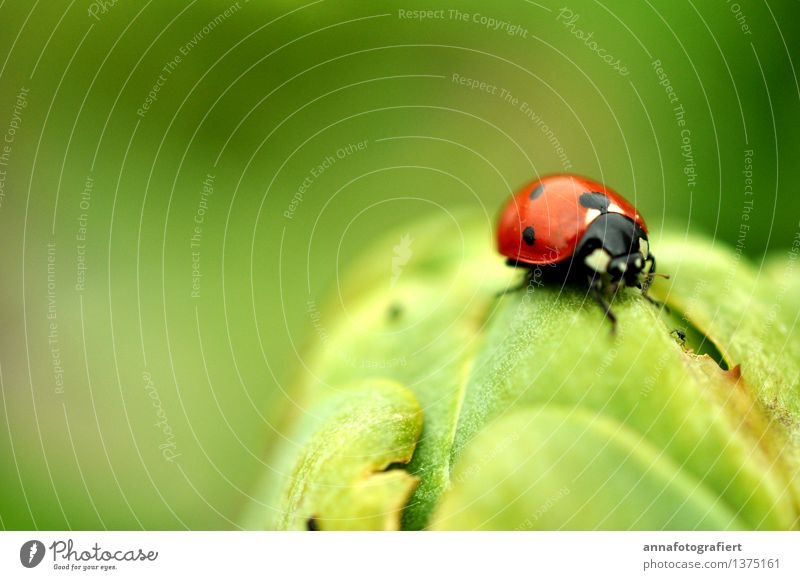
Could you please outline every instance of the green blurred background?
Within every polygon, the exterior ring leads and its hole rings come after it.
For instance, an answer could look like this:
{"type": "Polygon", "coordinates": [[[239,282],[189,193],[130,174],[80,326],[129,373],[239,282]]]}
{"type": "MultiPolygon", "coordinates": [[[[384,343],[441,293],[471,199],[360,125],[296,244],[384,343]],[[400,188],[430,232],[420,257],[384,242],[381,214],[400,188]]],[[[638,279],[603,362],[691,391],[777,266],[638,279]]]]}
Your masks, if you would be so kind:
{"type": "MultiPolygon", "coordinates": [[[[766,252],[788,247],[799,228],[800,89],[793,65],[800,56],[800,41],[790,28],[800,15],[797,1],[632,2],[610,5],[590,1],[412,2],[272,1],[111,2],[6,0],[0,4],[0,245],[2,424],[0,431],[0,524],[6,528],[233,528],[257,481],[270,470],[269,449],[294,411],[290,385],[305,371],[302,349],[325,336],[316,308],[336,292],[338,277],[373,238],[428,215],[465,211],[485,216],[487,244],[498,207],[510,192],[537,175],[567,170],[596,177],[635,201],[653,229],[704,232],[759,263],[766,252]]],[[[390,285],[392,261],[373,265],[390,285]]]]}

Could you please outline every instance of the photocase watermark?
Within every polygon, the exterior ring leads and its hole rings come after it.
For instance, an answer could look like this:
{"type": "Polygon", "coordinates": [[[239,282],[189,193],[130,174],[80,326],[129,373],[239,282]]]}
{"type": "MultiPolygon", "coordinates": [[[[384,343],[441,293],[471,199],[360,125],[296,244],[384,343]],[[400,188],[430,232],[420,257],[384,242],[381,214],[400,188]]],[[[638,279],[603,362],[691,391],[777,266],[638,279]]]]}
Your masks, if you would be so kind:
{"type": "Polygon", "coordinates": [[[581,16],[568,7],[562,7],[558,12],[556,16],[556,21],[560,22],[573,36],[582,41],[585,46],[599,57],[601,61],[605,63],[622,76],[628,76],[630,72],[627,66],[622,63],[621,60],[610,53],[604,48],[600,46],[594,38],[594,31],[587,32],[576,26],[581,16]]]}
{"type": "Polygon", "coordinates": [[[340,353],[340,358],[349,364],[352,368],[359,369],[382,370],[408,366],[407,359],[404,355],[382,359],[373,359],[361,357],[355,357],[347,353],[340,353]]]}
{"type": "Polygon", "coordinates": [[[88,16],[95,19],[98,23],[101,19],[101,16],[108,14],[113,7],[118,3],[118,0],[97,0],[89,4],[87,11],[88,16]]]}
{"type": "Polygon", "coordinates": [[[393,255],[391,259],[391,273],[390,286],[394,288],[402,273],[404,266],[408,264],[413,254],[412,248],[413,240],[410,235],[407,233],[400,237],[399,243],[393,247],[393,255]]]}
{"type": "Polygon", "coordinates": [[[475,90],[495,96],[502,96],[505,90],[494,84],[484,81],[467,77],[459,73],[453,73],[451,77],[451,81],[456,84],[467,87],[471,90],[475,90]]]}
{"type": "Polygon", "coordinates": [[[159,449],[164,459],[171,463],[182,454],[177,451],[176,438],[169,421],[161,399],[150,372],[143,371],[142,376],[144,383],[144,388],[145,392],[150,399],[155,410],[158,421],[154,425],[158,427],[164,438],[159,445],[159,449]]]}
{"type": "Polygon", "coordinates": [[[708,283],[706,279],[699,279],[694,285],[690,297],[686,303],[685,307],[682,312],[681,319],[683,326],[681,330],[684,332],[691,326],[689,319],[690,316],[697,311],[699,299],[699,296],[705,293],[708,283]]]}
{"type": "MultiPolygon", "coordinates": [[[[611,365],[615,362],[619,354],[618,350],[616,346],[617,342],[615,342],[613,346],[608,349],[605,353],[603,359],[594,371],[595,379],[603,376],[611,365]]],[[[622,338],[622,332],[618,331],[618,337],[622,338]]]]}
{"type": "Polygon", "coordinates": [[[368,145],[368,140],[364,140],[356,143],[350,143],[325,156],[322,160],[312,167],[299,186],[293,195],[283,215],[287,219],[292,219],[295,213],[304,200],[306,194],[311,188],[315,181],[338,162],[358,152],[364,151],[368,145]]]}
{"type": "Polygon", "coordinates": [[[657,76],[660,85],[664,88],[670,104],[676,105],[679,104],[679,99],[677,93],[672,85],[671,81],[663,67],[660,59],[656,59],[651,62],[651,65],[657,76]]]}
{"type": "Polygon", "coordinates": [[[724,293],[729,294],[736,278],[736,268],[742,259],[751,226],[749,224],[754,206],[753,167],[754,150],[748,149],[743,152],[743,165],[742,212],[740,220],[736,243],[734,247],[734,251],[733,262],[723,285],[724,293]]]}
{"type": "Polygon", "coordinates": [[[744,249],[746,237],[750,229],[749,223],[754,206],[753,173],[753,162],[754,150],[744,150],[744,168],[742,172],[744,177],[741,223],[740,224],[740,233],[735,250],[737,255],[736,260],[738,262],[744,249]]]}
{"type": "Polygon", "coordinates": [[[46,312],[47,324],[47,339],[50,356],[51,370],[55,385],[54,393],[60,395],[64,393],[64,371],[59,339],[59,330],[56,299],[56,245],[54,241],[47,242],[46,289],[47,308],[46,312]]]}
{"type": "MultiPolygon", "coordinates": [[[[402,355],[384,359],[372,359],[361,357],[356,357],[346,352],[338,352],[337,355],[351,367],[357,369],[371,369],[375,370],[388,369],[407,366],[407,361],[406,357],[402,355]]],[[[315,332],[323,345],[328,345],[330,342],[330,336],[326,328],[322,323],[322,316],[315,300],[310,296],[306,301],[306,311],[310,318],[315,332]]]]}
{"type": "Polygon", "coordinates": [[[726,4],[728,5],[730,11],[734,16],[743,34],[748,35],[752,35],[752,30],[751,30],[741,6],[738,2],[733,2],[730,0],[726,0],[726,4]]]}
{"type": "Polygon", "coordinates": [[[519,440],[520,436],[519,432],[516,432],[504,438],[493,447],[490,452],[482,456],[478,462],[474,462],[461,472],[454,478],[454,482],[459,483],[470,479],[480,473],[486,465],[493,461],[496,457],[519,440]]]}
{"type": "MultiPolygon", "coordinates": [[[[493,363],[492,371],[499,376],[510,376],[524,356],[523,351],[515,345],[517,337],[525,336],[530,322],[530,304],[532,297],[538,288],[544,286],[544,271],[541,266],[537,265],[526,273],[525,290],[523,295],[517,304],[513,315],[508,333],[495,350],[496,356],[493,363]]],[[[522,288],[509,288],[499,294],[515,293],[522,288]]],[[[552,255],[553,249],[548,250],[548,256],[552,255]]]]}
{"type": "Polygon", "coordinates": [[[520,25],[477,12],[468,12],[453,8],[448,9],[434,9],[420,10],[398,9],[398,19],[418,21],[435,20],[446,20],[476,24],[490,31],[495,32],[499,31],[509,36],[527,39],[530,31],[520,25]]]}
{"type": "MultiPolygon", "coordinates": [[[[795,269],[800,255],[800,223],[797,224],[798,229],[795,233],[791,244],[786,256],[786,263],[784,267],[780,281],[777,285],[777,291],[775,295],[775,299],[764,319],[764,323],[761,328],[761,333],[765,334],[773,327],[777,320],[778,312],[785,296],[789,289],[789,282],[793,278],[795,269]]],[[[788,329],[780,328],[781,332],[788,332],[788,329]]]]}
{"type": "MultiPolygon", "coordinates": [[[[49,550],[52,555],[53,569],[67,571],[108,571],[117,570],[119,563],[150,562],[155,561],[159,555],[158,551],[135,548],[109,548],[101,547],[96,541],[93,545],[86,547],[77,547],[71,538],[66,540],[57,540],[51,543],[49,550]]],[[[43,558],[44,554],[44,544],[37,542],[41,547],[43,558]]]]}
{"type": "Polygon", "coordinates": [[[661,63],[660,59],[656,59],[651,62],[651,66],[656,74],[660,84],[664,89],[669,101],[673,106],[673,114],[676,123],[680,131],[680,137],[681,143],[680,148],[683,161],[683,172],[686,177],[686,184],[688,189],[693,189],[696,185],[698,175],[696,169],[696,162],[693,154],[692,133],[690,129],[687,125],[685,109],[678,96],[672,84],[670,79],[661,63]]]}
{"type": "Polygon", "coordinates": [[[140,118],[144,118],[150,109],[158,100],[161,91],[169,78],[178,68],[185,57],[204,40],[221,24],[241,9],[241,3],[246,3],[250,0],[243,0],[235,2],[208,22],[194,34],[192,38],[180,46],[177,53],[163,66],[141,105],[137,109],[136,113],[140,118]]]}
{"type": "Polygon", "coordinates": [[[686,126],[684,106],[681,104],[674,109],[674,113],[676,122],[681,129],[680,135],[681,139],[681,154],[683,161],[683,172],[686,178],[686,187],[690,189],[695,188],[697,181],[696,162],[693,153],[692,137],[691,130],[686,126]]]}
{"type": "Polygon", "coordinates": [[[453,73],[450,78],[453,83],[497,97],[507,104],[518,110],[539,129],[553,149],[565,171],[572,168],[572,164],[560,140],[552,129],[528,102],[517,97],[508,90],[489,82],[464,76],[459,73],[453,73]]]}
{"type": "Polygon", "coordinates": [[[205,219],[208,208],[208,203],[209,199],[213,194],[214,189],[215,175],[208,173],[203,181],[197,208],[194,216],[192,233],[190,239],[191,261],[191,277],[192,281],[190,297],[196,299],[200,297],[202,275],[201,266],[201,244],[205,219]]]}
{"type": "Polygon", "coordinates": [[[28,106],[28,99],[29,89],[22,87],[17,94],[15,103],[12,110],[12,115],[6,129],[0,149],[0,209],[2,209],[6,194],[7,168],[12,157],[13,145],[16,139],[17,133],[21,127],[24,109],[28,106]]]}
{"type": "MultiPolygon", "coordinates": [[[[552,268],[556,267],[556,263],[547,263],[541,265],[537,264],[528,269],[525,292],[517,308],[514,319],[516,323],[523,322],[527,322],[528,316],[521,311],[528,305],[536,289],[544,285],[544,280],[545,270],[542,268],[552,268]]],[[[554,248],[548,247],[545,255],[542,261],[549,262],[555,259],[558,253],[554,248]]]]}
{"type": "Polygon", "coordinates": [[[75,237],[76,243],[76,267],[75,290],[79,292],[85,291],[86,287],[86,279],[88,267],[86,261],[89,212],[94,186],[94,179],[91,175],[87,175],[84,182],[84,186],[79,197],[79,208],[80,212],[77,219],[78,225],[75,237]]]}
{"type": "Polygon", "coordinates": [[[645,380],[640,391],[640,397],[645,398],[651,394],[656,383],[661,374],[664,370],[670,356],[669,351],[665,350],[660,353],[657,363],[652,367],[651,372],[645,380]]]}
{"type": "Polygon", "coordinates": [[[312,322],[312,325],[322,343],[325,344],[329,341],[329,336],[321,321],[321,315],[317,306],[316,301],[312,298],[308,298],[306,302],[306,310],[312,322]]]}
{"type": "Polygon", "coordinates": [[[20,563],[26,568],[33,568],[40,564],[44,557],[46,552],[44,544],[37,540],[30,540],[23,544],[20,549],[20,563]]]}
{"type": "Polygon", "coordinates": [[[528,517],[516,527],[515,531],[519,531],[530,530],[534,528],[534,524],[564,498],[570,494],[570,489],[565,486],[559,489],[542,504],[528,517]]]}

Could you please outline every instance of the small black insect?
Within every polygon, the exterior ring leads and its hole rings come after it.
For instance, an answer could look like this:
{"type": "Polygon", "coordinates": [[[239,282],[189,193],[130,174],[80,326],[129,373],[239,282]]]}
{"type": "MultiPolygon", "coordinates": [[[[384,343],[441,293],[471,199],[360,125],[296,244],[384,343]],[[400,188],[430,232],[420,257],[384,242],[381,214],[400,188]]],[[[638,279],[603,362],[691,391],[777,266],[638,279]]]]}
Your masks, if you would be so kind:
{"type": "Polygon", "coordinates": [[[685,331],[680,329],[673,329],[670,334],[675,336],[678,342],[683,346],[685,345],[687,336],[685,331]]]}

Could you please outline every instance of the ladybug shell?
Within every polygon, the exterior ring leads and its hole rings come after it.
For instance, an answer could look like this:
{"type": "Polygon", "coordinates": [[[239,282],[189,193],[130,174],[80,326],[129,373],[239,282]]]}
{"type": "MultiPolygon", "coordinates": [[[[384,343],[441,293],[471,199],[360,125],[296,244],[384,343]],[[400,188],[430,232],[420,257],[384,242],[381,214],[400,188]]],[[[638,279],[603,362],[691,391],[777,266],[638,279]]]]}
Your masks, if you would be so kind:
{"type": "Polygon", "coordinates": [[[614,191],[597,182],[576,175],[551,175],[533,182],[518,192],[506,206],[500,217],[497,235],[498,249],[501,254],[514,261],[530,264],[553,264],[571,257],[588,226],[602,213],[618,213],[630,218],[647,233],[646,225],[634,206],[614,191]]]}

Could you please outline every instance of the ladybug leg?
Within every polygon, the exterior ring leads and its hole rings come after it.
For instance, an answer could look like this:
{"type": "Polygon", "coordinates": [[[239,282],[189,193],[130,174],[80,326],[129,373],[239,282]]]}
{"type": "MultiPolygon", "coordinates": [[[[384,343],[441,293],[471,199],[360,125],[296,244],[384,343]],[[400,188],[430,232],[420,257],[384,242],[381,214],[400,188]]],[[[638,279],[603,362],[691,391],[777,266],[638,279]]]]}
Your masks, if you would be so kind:
{"type": "MultiPolygon", "coordinates": [[[[672,312],[669,307],[666,303],[660,301],[653,298],[644,292],[644,288],[642,288],[642,296],[650,303],[656,307],[664,310],[668,313],[672,312]]],[[[639,286],[641,289],[641,284],[639,286]]]]}
{"type": "Polygon", "coordinates": [[[653,298],[645,292],[645,287],[639,282],[636,287],[642,290],[642,296],[649,302],[654,305],[658,307],[662,307],[667,308],[665,304],[653,298]]]}
{"type": "Polygon", "coordinates": [[[611,309],[611,306],[602,293],[599,281],[595,281],[593,277],[589,277],[590,285],[590,292],[593,298],[602,309],[606,318],[608,319],[611,324],[611,334],[616,336],[617,324],[617,319],[611,309]]]}

